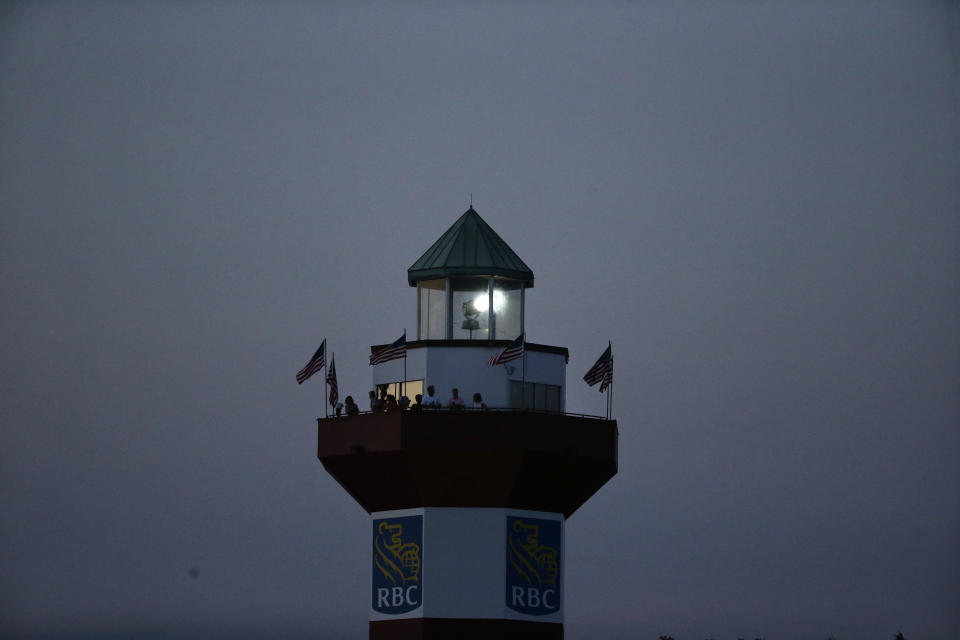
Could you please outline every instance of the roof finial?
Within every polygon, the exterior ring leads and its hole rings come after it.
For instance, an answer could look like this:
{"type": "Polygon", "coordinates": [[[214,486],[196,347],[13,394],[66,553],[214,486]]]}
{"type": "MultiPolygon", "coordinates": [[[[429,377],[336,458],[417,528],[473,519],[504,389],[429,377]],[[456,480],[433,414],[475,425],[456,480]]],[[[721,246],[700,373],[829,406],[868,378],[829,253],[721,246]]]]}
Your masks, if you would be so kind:
{"type": "Polygon", "coordinates": [[[472,192],[470,192],[470,209],[472,209],[472,192]]]}

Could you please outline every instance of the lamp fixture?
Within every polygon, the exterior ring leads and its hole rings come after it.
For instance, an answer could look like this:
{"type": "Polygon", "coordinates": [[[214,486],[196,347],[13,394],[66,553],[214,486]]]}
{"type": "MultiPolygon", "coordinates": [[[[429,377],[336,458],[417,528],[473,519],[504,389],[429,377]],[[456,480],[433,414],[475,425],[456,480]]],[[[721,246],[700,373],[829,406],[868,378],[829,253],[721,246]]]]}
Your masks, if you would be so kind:
{"type": "MultiPolygon", "coordinates": [[[[488,310],[489,302],[488,294],[485,293],[472,300],[473,305],[479,313],[484,313],[488,310]]],[[[505,300],[503,293],[499,290],[495,289],[493,293],[493,298],[494,312],[499,313],[503,309],[505,300]]]]}

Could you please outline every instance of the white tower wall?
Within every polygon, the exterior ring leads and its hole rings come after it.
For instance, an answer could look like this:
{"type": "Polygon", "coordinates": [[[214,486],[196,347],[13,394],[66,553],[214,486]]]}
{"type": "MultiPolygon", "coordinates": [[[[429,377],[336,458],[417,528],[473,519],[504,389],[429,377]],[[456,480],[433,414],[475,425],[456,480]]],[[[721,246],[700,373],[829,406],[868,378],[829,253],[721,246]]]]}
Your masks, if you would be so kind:
{"type": "MultiPolygon", "coordinates": [[[[437,395],[445,402],[451,395],[452,388],[457,388],[469,407],[475,391],[480,393],[489,408],[511,408],[510,380],[560,387],[560,411],[565,410],[565,380],[566,358],[561,354],[528,349],[524,357],[502,365],[490,366],[485,364],[490,358],[501,351],[503,347],[486,345],[466,346],[459,344],[448,346],[434,345],[408,348],[406,362],[406,380],[424,380],[424,389],[431,384],[435,387],[437,395]],[[527,371],[524,376],[524,358],[527,371]]],[[[373,385],[398,382],[404,379],[404,359],[397,359],[373,366],[373,385]]]]}

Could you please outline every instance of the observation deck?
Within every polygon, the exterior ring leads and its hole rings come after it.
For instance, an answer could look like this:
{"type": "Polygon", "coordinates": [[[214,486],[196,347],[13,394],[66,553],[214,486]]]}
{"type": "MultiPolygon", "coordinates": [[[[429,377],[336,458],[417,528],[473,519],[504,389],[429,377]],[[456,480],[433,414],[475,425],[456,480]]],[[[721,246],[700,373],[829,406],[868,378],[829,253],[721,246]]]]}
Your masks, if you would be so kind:
{"type": "Polygon", "coordinates": [[[420,507],[503,507],[560,513],[568,518],[617,472],[618,429],[616,421],[576,414],[504,409],[470,410],[425,409],[421,411],[397,411],[318,419],[318,457],[329,474],[368,512],[420,507]]]}

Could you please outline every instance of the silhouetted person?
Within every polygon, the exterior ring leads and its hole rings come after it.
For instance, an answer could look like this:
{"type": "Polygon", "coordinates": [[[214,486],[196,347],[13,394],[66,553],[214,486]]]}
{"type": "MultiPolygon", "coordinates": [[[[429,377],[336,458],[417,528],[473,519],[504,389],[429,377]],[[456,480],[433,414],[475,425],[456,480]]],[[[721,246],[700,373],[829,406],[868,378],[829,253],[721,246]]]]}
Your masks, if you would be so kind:
{"type": "Polygon", "coordinates": [[[473,394],[473,402],[472,409],[487,409],[487,405],[484,402],[480,393],[478,392],[473,394]]]}
{"type": "Polygon", "coordinates": [[[388,394],[385,401],[384,405],[384,411],[389,412],[398,411],[400,408],[394,395],[392,394],[388,394]]]}
{"type": "Polygon", "coordinates": [[[376,401],[376,406],[373,410],[377,412],[382,412],[387,410],[387,400],[388,402],[387,385],[378,385],[379,395],[376,401]]]}
{"type": "Polygon", "coordinates": [[[424,398],[423,403],[426,408],[440,408],[442,404],[439,398],[435,394],[435,388],[431,385],[427,387],[427,396],[424,398]]]}
{"type": "Polygon", "coordinates": [[[410,412],[418,412],[416,413],[422,412],[423,406],[422,402],[423,396],[420,394],[415,394],[415,402],[410,408],[410,412]]]}
{"type": "Polygon", "coordinates": [[[447,406],[449,409],[458,410],[465,408],[465,403],[463,399],[459,396],[459,390],[456,388],[452,388],[452,397],[448,400],[447,406]]]}
{"type": "Polygon", "coordinates": [[[359,408],[353,399],[349,394],[345,399],[345,412],[347,416],[359,415],[359,408]]]}

